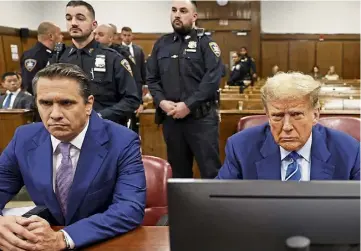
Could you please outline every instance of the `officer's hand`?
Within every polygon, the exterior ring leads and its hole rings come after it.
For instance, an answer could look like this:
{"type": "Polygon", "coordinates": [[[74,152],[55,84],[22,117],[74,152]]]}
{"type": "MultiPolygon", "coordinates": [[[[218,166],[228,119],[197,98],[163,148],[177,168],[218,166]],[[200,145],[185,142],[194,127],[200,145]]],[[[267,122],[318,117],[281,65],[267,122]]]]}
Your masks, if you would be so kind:
{"type": "Polygon", "coordinates": [[[141,104],[136,111],[136,117],[139,117],[139,113],[143,112],[144,108],[143,104],[141,104]]]}
{"type": "Polygon", "coordinates": [[[182,119],[187,116],[190,112],[189,108],[187,106],[184,102],[178,102],[180,103],[176,103],[175,113],[173,114],[173,118],[176,119],[182,119]]]}
{"type": "Polygon", "coordinates": [[[172,116],[174,114],[176,106],[176,103],[175,103],[171,101],[164,100],[160,102],[160,108],[166,113],[167,113],[168,116],[172,116]]]}
{"type": "Polygon", "coordinates": [[[17,216],[0,216],[0,250],[31,250],[35,250],[37,246],[33,243],[37,243],[40,239],[34,234],[25,228],[34,221],[34,220],[17,216]]]}
{"type": "Polygon", "coordinates": [[[257,74],[255,72],[253,75],[253,79],[257,79],[257,74]]]}

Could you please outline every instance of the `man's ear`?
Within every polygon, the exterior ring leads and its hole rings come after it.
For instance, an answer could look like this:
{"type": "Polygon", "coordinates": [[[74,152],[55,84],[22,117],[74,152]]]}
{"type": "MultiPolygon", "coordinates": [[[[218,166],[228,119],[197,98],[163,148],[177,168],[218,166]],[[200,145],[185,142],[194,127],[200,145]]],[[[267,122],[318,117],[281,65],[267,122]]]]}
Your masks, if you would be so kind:
{"type": "Polygon", "coordinates": [[[315,108],[313,111],[313,125],[316,125],[318,123],[320,116],[320,108],[315,108]]]}

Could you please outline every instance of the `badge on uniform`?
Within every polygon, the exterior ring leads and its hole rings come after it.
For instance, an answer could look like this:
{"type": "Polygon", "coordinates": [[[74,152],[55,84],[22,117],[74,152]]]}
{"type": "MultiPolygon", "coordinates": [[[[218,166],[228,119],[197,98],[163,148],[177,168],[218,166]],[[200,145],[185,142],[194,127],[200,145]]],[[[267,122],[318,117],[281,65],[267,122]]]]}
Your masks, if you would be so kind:
{"type": "Polygon", "coordinates": [[[197,47],[197,42],[195,41],[190,41],[188,44],[188,48],[193,49],[197,47]]]}
{"type": "Polygon", "coordinates": [[[221,53],[219,46],[218,47],[217,43],[213,42],[210,42],[209,45],[214,54],[218,57],[220,57],[221,53]]]}
{"type": "Polygon", "coordinates": [[[99,72],[106,72],[106,68],[105,55],[96,55],[95,62],[95,64],[94,71],[99,72]]]}
{"type": "Polygon", "coordinates": [[[30,72],[34,69],[37,63],[38,62],[34,59],[26,59],[24,63],[26,69],[30,72]]]}
{"type": "Polygon", "coordinates": [[[132,70],[130,65],[128,61],[125,59],[124,58],[121,62],[121,66],[122,64],[124,68],[133,76],[132,70]]]}

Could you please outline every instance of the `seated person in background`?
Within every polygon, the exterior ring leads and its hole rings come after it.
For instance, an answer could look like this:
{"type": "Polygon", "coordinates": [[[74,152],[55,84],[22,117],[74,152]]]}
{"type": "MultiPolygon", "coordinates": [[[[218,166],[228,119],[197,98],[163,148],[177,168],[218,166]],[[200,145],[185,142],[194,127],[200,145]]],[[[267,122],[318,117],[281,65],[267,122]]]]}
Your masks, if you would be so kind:
{"type": "Polygon", "coordinates": [[[233,65],[231,69],[230,76],[229,80],[227,81],[227,85],[232,86],[240,86],[240,93],[244,93],[243,92],[248,86],[251,82],[247,77],[249,77],[249,70],[246,65],[247,63],[242,62],[242,57],[241,53],[233,53],[232,56],[233,65]],[[250,83],[245,83],[247,81],[250,83]]]}
{"type": "Polygon", "coordinates": [[[66,227],[58,232],[53,231],[47,221],[37,216],[28,218],[6,216],[0,218],[0,249],[13,250],[61,250],[81,247],[125,233],[139,226],[143,222],[146,194],[146,185],[144,169],[141,156],[139,136],[127,128],[107,120],[103,120],[92,109],[94,98],[90,93],[88,76],[77,66],[68,64],[53,64],[39,71],[33,79],[33,89],[42,122],[18,127],[12,140],[0,156],[0,209],[17,194],[24,184],[34,204],[45,206],[52,216],[52,224],[66,227]]]}
{"type": "Polygon", "coordinates": [[[18,74],[14,72],[5,72],[2,77],[2,85],[6,90],[5,95],[0,95],[0,109],[33,109],[34,105],[34,97],[30,95],[21,89],[21,81],[18,74]]]}
{"type": "Polygon", "coordinates": [[[271,76],[269,77],[272,77],[276,75],[279,71],[279,66],[278,65],[274,65],[272,68],[271,76]]]}
{"type": "Polygon", "coordinates": [[[322,79],[322,76],[319,71],[319,67],[316,65],[312,68],[310,76],[311,75],[315,80],[319,80],[322,79]]]}
{"type": "Polygon", "coordinates": [[[329,69],[329,70],[325,76],[324,77],[325,79],[330,80],[339,80],[339,75],[335,72],[335,68],[334,66],[330,66],[329,69]]]}
{"type": "Polygon", "coordinates": [[[278,73],[277,75],[267,80],[261,91],[262,100],[269,122],[262,125],[246,129],[230,137],[226,145],[226,159],[218,174],[217,179],[229,179],[290,180],[298,181],[321,180],[360,180],[360,143],[352,137],[342,132],[325,127],[317,123],[319,116],[319,97],[320,83],[309,76],[299,73],[278,73]]]}

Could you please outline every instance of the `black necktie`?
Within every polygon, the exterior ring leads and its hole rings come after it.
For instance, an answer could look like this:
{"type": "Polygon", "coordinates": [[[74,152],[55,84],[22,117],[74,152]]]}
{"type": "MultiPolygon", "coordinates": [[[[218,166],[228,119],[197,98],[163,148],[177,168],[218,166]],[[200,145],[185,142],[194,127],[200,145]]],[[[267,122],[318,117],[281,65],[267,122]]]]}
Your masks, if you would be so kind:
{"type": "Polygon", "coordinates": [[[82,69],[83,69],[83,63],[82,56],[83,50],[81,49],[77,49],[77,59],[76,61],[78,66],[82,69]]]}

